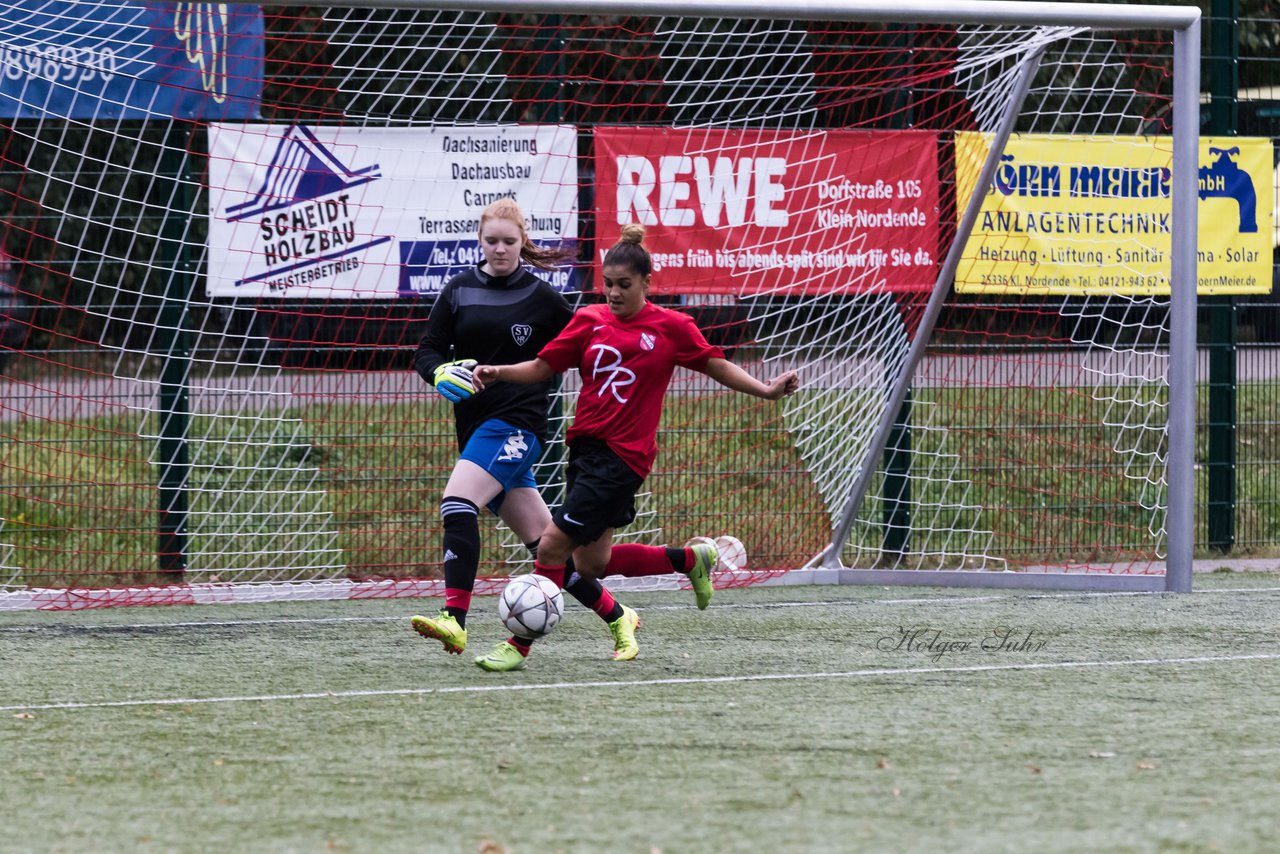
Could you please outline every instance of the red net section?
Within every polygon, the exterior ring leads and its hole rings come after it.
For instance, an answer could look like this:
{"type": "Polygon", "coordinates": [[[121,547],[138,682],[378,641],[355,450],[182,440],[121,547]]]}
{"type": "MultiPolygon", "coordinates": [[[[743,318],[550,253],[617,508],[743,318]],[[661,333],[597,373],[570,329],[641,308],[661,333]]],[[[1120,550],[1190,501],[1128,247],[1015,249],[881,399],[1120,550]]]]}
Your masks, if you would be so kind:
{"type": "MultiPolygon", "coordinates": [[[[600,258],[626,222],[643,222],[656,264],[651,298],[691,314],[711,341],[758,378],[798,369],[803,391],[784,405],[730,393],[700,375],[678,372],[664,408],[659,460],[625,539],[678,545],[693,537],[737,536],[755,574],[724,574],[728,585],[803,566],[827,545],[952,243],[975,165],[957,154],[963,140],[993,131],[1030,44],[1053,45],[1015,128],[1030,140],[1016,156],[1045,159],[1034,135],[1125,136],[1167,132],[1168,39],[1131,34],[1103,39],[1056,31],[774,21],[615,18],[233,6],[195,21],[160,8],[143,36],[121,28],[161,73],[95,54],[57,53],[77,22],[37,19],[0,99],[0,386],[0,590],[130,587],[129,602],[203,600],[217,584],[302,585],[303,595],[417,595],[440,592],[440,497],[457,455],[451,411],[409,364],[442,283],[475,262],[477,214],[502,195],[519,199],[535,241],[577,251],[550,279],[577,304],[597,300],[600,258]]],[[[878,469],[842,558],[852,566],[1000,569],[1069,563],[1129,572],[1161,551],[1164,298],[1102,283],[1092,292],[981,285],[981,276],[1036,275],[1020,238],[1008,262],[962,261],[955,277],[981,286],[949,296],[890,450],[871,462],[878,469]]],[[[482,576],[501,577],[528,558],[511,531],[483,524],[482,576]]],[[[536,472],[549,500],[558,498],[563,453],[556,444],[536,472]]],[[[121,602],[119,595],[45,593],[44,608],[121,602]]],[[[577,385],[570,377],[552,412],[562,429],[577,385]]],[[[1106,261],[1116,279],[1150,275],[1147,265],[1106,261]]],[[[1076,233],[1076,252],[1105,251],[1076,233]]]]}

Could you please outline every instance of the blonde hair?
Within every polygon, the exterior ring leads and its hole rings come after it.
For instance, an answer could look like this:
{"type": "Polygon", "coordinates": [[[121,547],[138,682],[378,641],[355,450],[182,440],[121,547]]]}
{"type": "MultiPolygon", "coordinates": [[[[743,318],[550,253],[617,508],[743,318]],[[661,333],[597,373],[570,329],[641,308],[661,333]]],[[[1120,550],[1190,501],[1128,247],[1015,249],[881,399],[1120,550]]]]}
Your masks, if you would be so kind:
{"type": "Polygon", "coordinates": [[[602,265],[611,266],[622,266],[642,277],[650,276],[653,269],[652,258],[643,243],[646,231],[642,224],[632,223],[622,227],[619,241],[607,251],[602,265]]]}
{"type": "Polygon", "coordinates": [[[480,216],[477,237],[483,230],[485,225],[492,220],[505,220],[515,224],[519,229],[522,242],[519,255],[523,261],[541,270],[548,271],[554,269],[557,262],[573,255],[572,250],[561,248],[550,249],[539,246],[531,240],[525,227],[525,217],[519,205],[512,198],[502,198],[493,202],[486,207],[480,216]]]}

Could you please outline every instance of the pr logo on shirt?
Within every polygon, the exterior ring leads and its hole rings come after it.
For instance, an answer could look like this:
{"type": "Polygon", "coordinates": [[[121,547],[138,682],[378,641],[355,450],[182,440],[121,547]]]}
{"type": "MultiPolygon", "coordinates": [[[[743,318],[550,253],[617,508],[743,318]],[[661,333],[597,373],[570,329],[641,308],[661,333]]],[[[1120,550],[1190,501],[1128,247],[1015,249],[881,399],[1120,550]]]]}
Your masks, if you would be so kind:
{"type": "Polygon", "coordinates": [[[598,343],[591,348],[597,351],[593,369],[593,379],[601,378],[602,374],[607,374],[597,391],[597,397],[603,397],[606,391],[612,394],[613,398],[623,405],[629,400],[620,394],[619,389],[630,385],[635,382],[636,377],[633,371],[622,366],[622,354],[616,349],[610,346],[598,343]],[[601,364],[606,355],[612,356],[612,364],[601,364]]]}
{"type": "Polygon", "coordinates": [[[514,324],[511,328],[512,337],[518,346],[523,346],[530,338],[532,334],[532,327],[527,324],[514,324]]]}
{"type": "Polygon", "coordinates": [[[640,345],[643,350],[650,351],[654,349],[656,345],[656,336],[647,332],[643,332],[640,336],[640,345]]]}

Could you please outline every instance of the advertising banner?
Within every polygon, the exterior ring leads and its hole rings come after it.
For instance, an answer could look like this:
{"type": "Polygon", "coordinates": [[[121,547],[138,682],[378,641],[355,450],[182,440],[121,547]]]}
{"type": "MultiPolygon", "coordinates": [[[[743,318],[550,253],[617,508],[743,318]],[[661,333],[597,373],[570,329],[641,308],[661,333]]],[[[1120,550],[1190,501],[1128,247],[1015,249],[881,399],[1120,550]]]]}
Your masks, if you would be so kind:
{"type": "MultiPolygon", "coordinates": [[[[454,274],[482,260],[477,237],[480,213],[498,198],[514,198],[523,209],[530,238],[542,245],[573,244],[577,237],[577,136],[573,126],[362,128],[214,124],[209,128],[210,229],[207,291],[209,296],[387,298],[435,295],[454,274]]],[[[577,270],[570,265],[541,275],[561,290],[577,289],[577,270]]]]}
{"type": "Polygon", "coordinates": [[[621,226],[635,222],[646,226],[646,243],[656,261],[652,287],[655,293],[744,295],[770,293],[786,295],[928,290],[935,283],[938,246],[938,189],[937,134],[920,131],[850,131],[802,132],[712,129],[600,128],[595,132],[597,263],[619,237],[621,226]]]}
{"type": "MultiPolygon", "coordinates": [[[[1161,294],[1169,293],[1172,142],[1170,138],[1078,138],[1048,135],[1015,135],[1009,142],[957,270],[956,287],[959,292],[1086,294],[1094,293],[1161,294]]],[[[1199,168],[1198,292],[1202,294],[1269,293],[1272,283],[1272,147],[1269,139],[1201,138],[1199,168]]],[[[958,211],[967,204],[989,146],[986,136],[969,132],[956,134],[958,211]]]]}
{"type": "Polygon", "coordinates": [[[62,0],[18,0],[6,7],[6,17],[0,31],[0,118],[158,119],[163,118],[228,119],[255,118],[259,112],[263,74],[263,21],[260,7],[213,3],[163,2],[91,3],[62,0]]]}

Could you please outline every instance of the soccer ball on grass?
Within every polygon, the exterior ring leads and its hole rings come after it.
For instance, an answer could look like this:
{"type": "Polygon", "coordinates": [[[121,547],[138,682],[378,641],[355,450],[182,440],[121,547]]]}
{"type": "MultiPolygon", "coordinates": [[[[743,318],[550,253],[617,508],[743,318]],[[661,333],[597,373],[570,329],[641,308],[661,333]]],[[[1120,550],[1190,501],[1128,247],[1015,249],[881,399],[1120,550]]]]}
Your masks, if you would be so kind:
{"type": "Polygon", "coordinates": [[[517,636],[535,638],[547,635],[557,626],[563,615],[564,606],[562,592],[553,582],[541,575],[529,574],[512,578],[502,592],[498,606],[499,616],[506,627],[517,636]]]}

